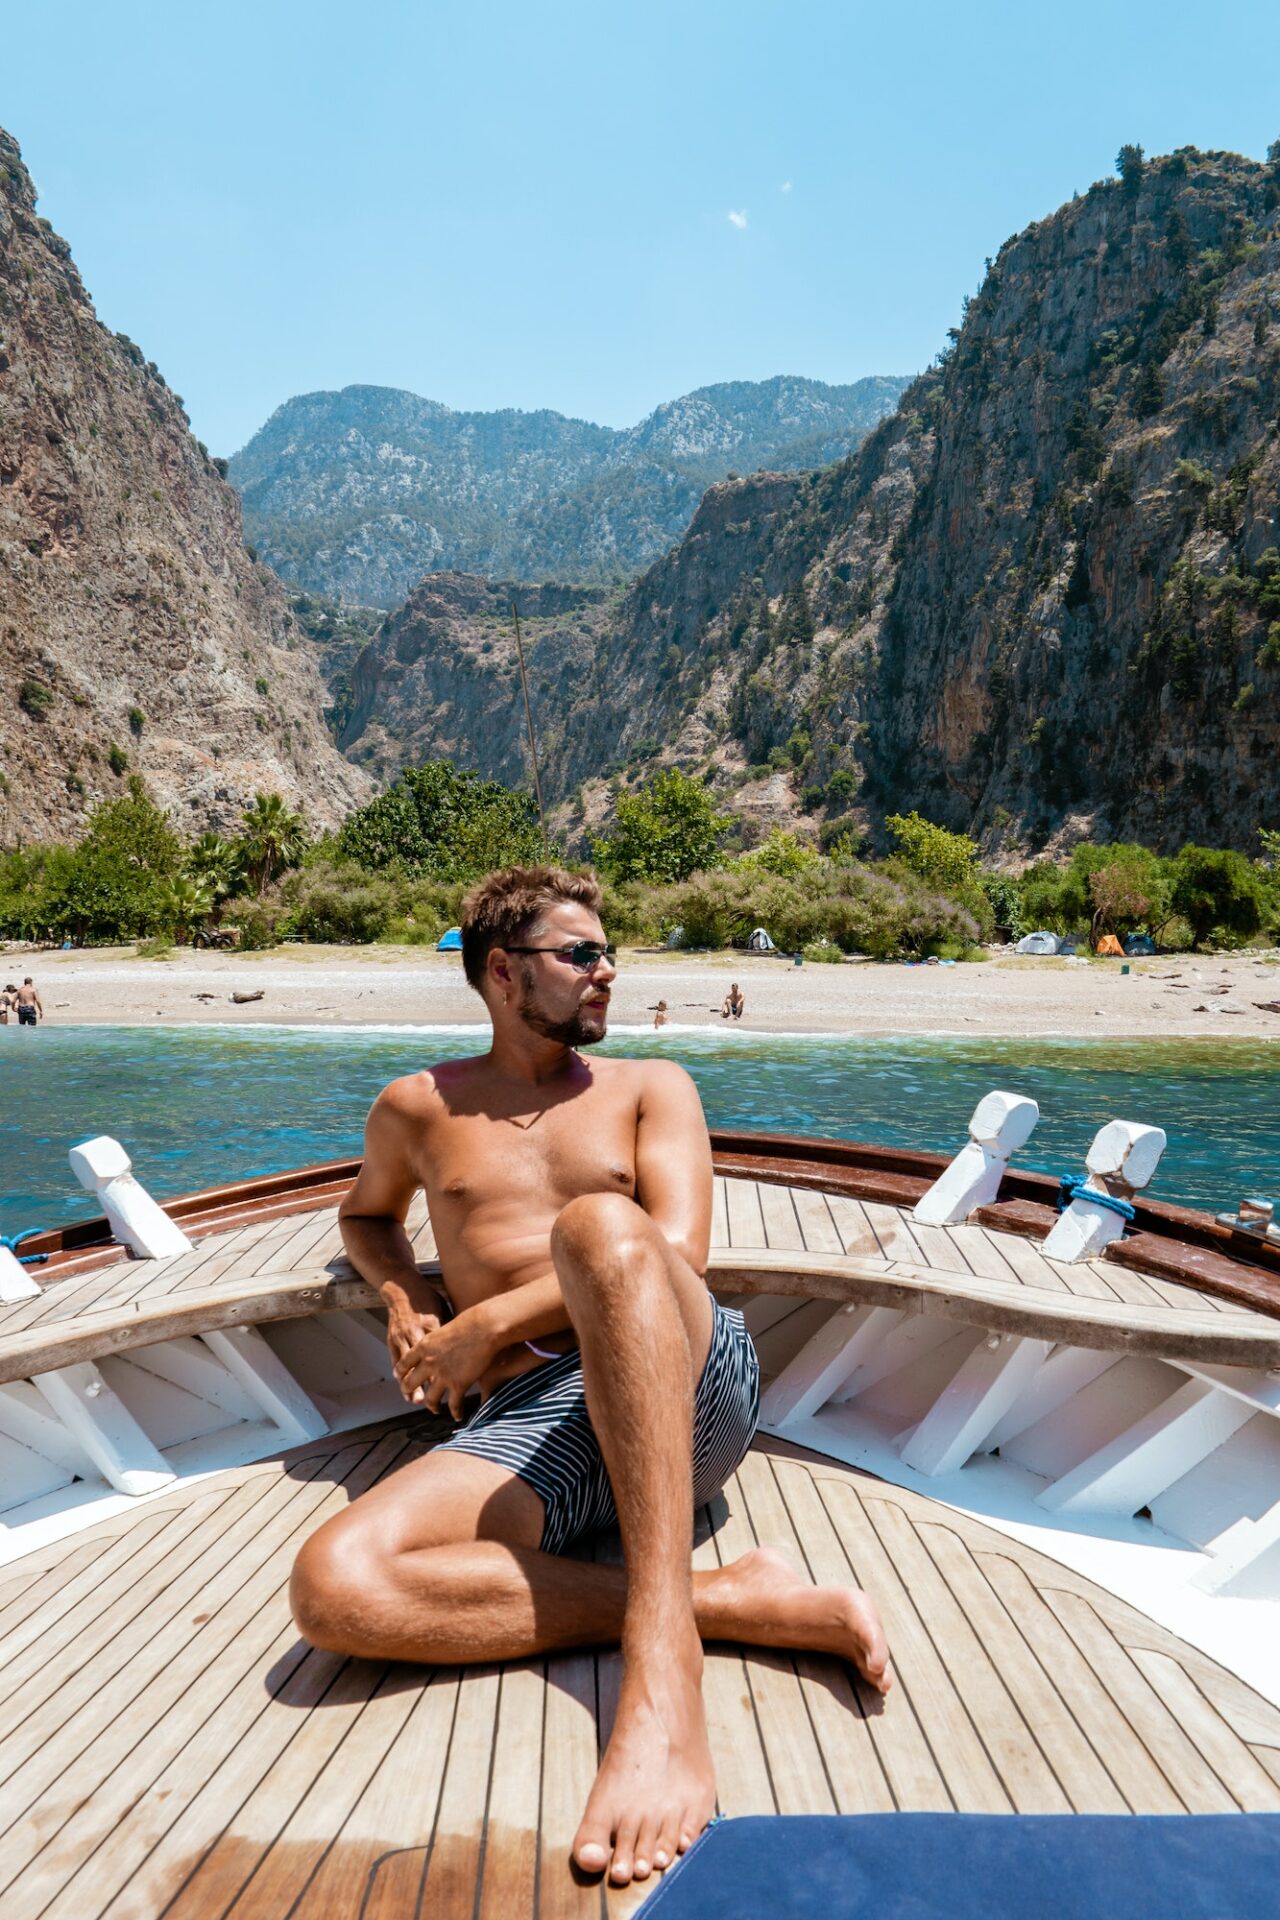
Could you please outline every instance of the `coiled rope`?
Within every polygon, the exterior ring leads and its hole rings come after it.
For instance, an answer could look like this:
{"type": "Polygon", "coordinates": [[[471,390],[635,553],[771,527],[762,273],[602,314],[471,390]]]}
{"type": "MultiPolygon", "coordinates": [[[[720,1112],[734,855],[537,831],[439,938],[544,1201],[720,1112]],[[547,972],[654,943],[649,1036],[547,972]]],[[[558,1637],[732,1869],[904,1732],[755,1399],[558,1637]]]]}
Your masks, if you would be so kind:
{"type": "Polygon", "coordinates": [[[1128,1222],[1132,1222],[1136,1216],[1136,1210],[1133,1204],[1110,1194],[1087,1186],[1088,1175],[1062,1175],[1056,1205],[1059,1212],[1065,1211],[1075,1199],[1079,1198],[1105,1209],[1115,1212],[1128,1222]]]}
{"type": "Polygon", "coordinates": [[[35,1228],[21,1231],[11,1236],[0,1234],[0,1246],[14,1253],[21,1264],[44,1264],[49,1258],[48,1253],[21,1255],[16,1252],[20,1243],[32,1237],[38,1236],[46,1230],[42,1228],[35,1228]]]}

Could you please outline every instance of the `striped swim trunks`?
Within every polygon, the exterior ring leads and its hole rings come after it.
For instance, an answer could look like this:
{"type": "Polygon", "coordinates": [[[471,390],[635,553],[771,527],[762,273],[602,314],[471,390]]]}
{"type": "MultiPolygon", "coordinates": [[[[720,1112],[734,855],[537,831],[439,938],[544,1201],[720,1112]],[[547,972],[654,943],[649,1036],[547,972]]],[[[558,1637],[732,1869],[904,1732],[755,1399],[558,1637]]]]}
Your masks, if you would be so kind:
{"type": "MultiPolygon", "coordinates": [[[[541,1550],[561,1553],[584,1535],[617,1525],[612,1489],[586,1406],[580,1355],[576,1349],[502,1385],[441,1448],[473,1454],[508,1468],[537,1491],[546,1508],[541,1550]]],[[[711,1347],[694,1399],[693,1465],[695,1508],[717,1493],[748,1451],[756,1427],[759,1399],[759,1365],[740,1310],[722,1308],[714,1301],[711,1347]]]]}

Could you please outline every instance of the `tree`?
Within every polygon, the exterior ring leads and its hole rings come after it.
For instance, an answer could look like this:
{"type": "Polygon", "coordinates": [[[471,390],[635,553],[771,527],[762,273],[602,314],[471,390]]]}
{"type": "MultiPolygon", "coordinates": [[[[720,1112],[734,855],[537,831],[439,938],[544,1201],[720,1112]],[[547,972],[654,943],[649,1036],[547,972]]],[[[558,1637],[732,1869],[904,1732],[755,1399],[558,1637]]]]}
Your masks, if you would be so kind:
{"type": "Polygon", "coordinates": [[[1190,925],[1194,947],[1201,947],[1214,931],[1246,939],[1261,929],[1264,905],[1259,876],[1243,854],[1230,850],[1215,850],[1188,844],[1182,848],[1173,863],[1172,909],[1190,925]]]}
{"type": "Polygon", "coordinates": [[[1154,360],[1147,360],[1141,366],[1134,389],[1132,402],[1134,414],[1139,418],[1147,418],[1158,412],[1164,403],[1164,382],[1161,370],[1154,360]]]}
{"type": "Polygon", "coordinates": [[[391,788],[349,817],[336,837],[336,853],[370,872],[395,868],[407,874],[444,880],[466,881],[507,865],[542,863],[556,858],[559,850],[543,835],[531,797],[441,761],[404,771],[391,788]]]}
{"type": "Polygon", "coordinates": [[[1126,143],[1120,147],[1115,164],[1125,192],[1131,196],[1136,195],[1140,188],[1145,168],[1144,149],[1138,144],[1126,143]]]}
{"type": "Polygon", "coordinates": [[[157,902],[158,928],[177,943],[186,944],[193,933],[203,926],[213,908],[213,897],[209,889],[185,875],[179,874],[167,880],[160,891],[157,902]]]}
{"type": "Polygon", "coordinates": [[[209,909],[216,922],[227,899],[237,892],[243,884],[244,877],[237,847],[216,832],[206,831],[188,848],[184,862],[185,875],[194,884],[208,893],[210,901],[209,909]]]}
{"type": "Polygon", "coordinates": [[[638,792],[621,794],[616,803],[616,829],[610,839],[593,842],[594,858],[612,880],[682,881],[695,872],[719,867],[718,844],[731,819],[729,815],[716,813],[710,792],[701,782],[674,768],[658,775],[638,792]]]}
{"type": "Polygon", "coordinates": [[[1091,920],[1091,938],[1095,947],[1106,931],[1116,934],[1134,931],[1137,924],[1148,920],[1152,906],[1152,897],[1145,884],[1146,877],[1142,863],[1121,860],[1095,870],[1089,877],[1089,888],[1093,909],[1091,920]]]}
{"type": "Polygon", "coordinates": [[[917,811],[905,816],[888,816],[884,824],[898,844],[901,856],[909,868],[935,886],[950,890],[962,890],[973,886],[977,879],[977,844],[966,836],[954,833],[925,819],[917,811]]]}
{"type": "Polygon", "coordinates": [[[151,799],[140,777],[131,774],[122,797],[99,805],[90,816],[87,833],[62,867],[43,905],[48,930],[85,942],[128,939],[153,932],[161,920],[161,900],[165,883],[179,871],[182,845],[164,813],[151,799]]]}
{"type": "Polygon", "coordinates": [[[307,829],[302,815],[290,810],[280,795],[259,792],[242,814],[239,850],[247,872],[259,896],[265,892],[272,879],[284,869],[298,865],[307,844],[307,829]]]}

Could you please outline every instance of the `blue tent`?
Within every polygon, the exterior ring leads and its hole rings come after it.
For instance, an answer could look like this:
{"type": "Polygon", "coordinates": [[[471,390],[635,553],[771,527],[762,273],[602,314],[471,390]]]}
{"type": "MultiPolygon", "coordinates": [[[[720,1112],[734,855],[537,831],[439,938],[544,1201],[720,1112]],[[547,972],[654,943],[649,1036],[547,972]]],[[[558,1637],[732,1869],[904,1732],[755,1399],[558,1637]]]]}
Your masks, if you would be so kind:
{"type": "Polygon", "coordinates": [[[437,943],[437,951],[446,951],[450,952],[461,951],[462,947],[461,929],[454,927],[445,932],[437,943]]]}

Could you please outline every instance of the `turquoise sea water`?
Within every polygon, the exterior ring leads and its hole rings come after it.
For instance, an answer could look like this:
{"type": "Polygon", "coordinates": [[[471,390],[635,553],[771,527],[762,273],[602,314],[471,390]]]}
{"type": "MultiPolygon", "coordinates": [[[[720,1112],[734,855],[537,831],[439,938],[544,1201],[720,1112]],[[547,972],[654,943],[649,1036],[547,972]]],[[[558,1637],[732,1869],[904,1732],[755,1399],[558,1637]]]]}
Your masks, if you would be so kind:
{"type": "MultiPolygon", "coordinates": [[[[1011,1041],[760,1036],[671,1030],[614,1035],[602,1051],[678,1057],[698,1081],[709,1123],[954,1151],[976,1100],[994,1085],[1032,1095],[1043,1119],[1020,1163],[1050,1172],[1078,1171],[1095,1128],[1114,1116],[1161,1124],[1171,1139],[1151,1196],[1216,1211],[1247,1192],[1280,1193],[1280,1049],[1243,1043],[1011,1041]]],[[[61,1224],[97,1211],[91,1197],[72,1182],[67,1147],[94,1133],[112,1133],[127,1146],[139,1176],[160,1198],[357,1152],[369,1102],[389,1079],[440,1058],[484,1049],[481,1029],[168,1029],[55,1026],[27,1031],[0,1027],[0,1232],[61,1224]]]]}

